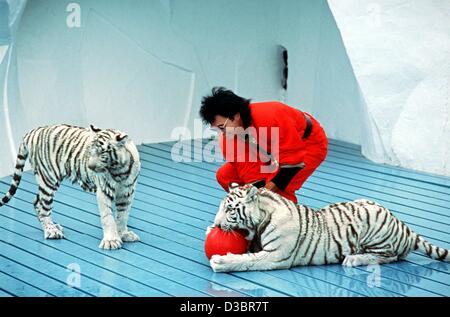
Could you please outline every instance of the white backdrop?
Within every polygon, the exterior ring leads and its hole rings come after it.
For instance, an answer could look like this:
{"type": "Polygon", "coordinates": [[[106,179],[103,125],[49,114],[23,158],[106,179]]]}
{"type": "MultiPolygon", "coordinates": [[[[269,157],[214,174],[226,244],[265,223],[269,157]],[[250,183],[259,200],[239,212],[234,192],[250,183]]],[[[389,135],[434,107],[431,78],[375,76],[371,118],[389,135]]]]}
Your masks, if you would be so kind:
{"type": "Polygon", "coordinates": [[[21,17],[27,1],[25,0],[0,0],[0,177],[9,174],[13,171],[15,160],[14,156],[22,135],[27,127],[26,119],[20,98],[17,71],[17,63],[16,59],[17,45],[17,31],[21,17]]]}
{"type": "Polygon", "coordinates": [[[362,97],[365,102],[363,132],[361,141],[363,153],[374,161],[398,165],[409,168],[450,176],[450,0],[378,0],[374,1],[348,0],[329,0],[330,6],[343,37],[346,48],[360,86],[362,97]]]}
{"type": "MultiPolygon", "coordinates": [[[[176,0],[86,0],[80,1],[34,0],[28,2],[17,35],[16,48],[18,73],[9,77],[9,84],[21,100],[10,100],[9,105],[15,110],[9,115],[15,134],[14,143],[18,144],[22,133],[36,126],[63,122],[86,126],[91,123],[104,127],[115,127],[128,132],[137,143],[169,140],[173,128],[179,126],[193,127],[193,120],[197,118],[201,97],[217,85],[229,87],[244,96],[258,101],[279,99],[316,115],[326,128],[329,136],[355,143],[359,143],[359,97],[355,79],[337,28],[326,1],[294,0],[277,1],[267,0],[198,0],[194,1],[176,0]],[[278,44],[287,47],[289,55],[289,86],[286,95],[281,90],[281,58],[278,54],[278,44]],[[74,2],[80,13],[79,21],[73,19],[74,8],[67,5],[74,2]],[[342,129],[349,124],[355,129],[342,129]]],[[[0,175],[10,174],[13,164],[5,134],[0,134],[0,175]]]]}
{"type": "Polygon", "coordinates": [[[374,160],[448,175],[449,141],[448,78],[448,22],[445,1],[412,0],[390,7],[388,1],[312,0],[191,0],[82,0],[78,1],[40,0],[26,1],[10,0],[8,15],[0,5],[0,18],[9,15],[9,23],[0,23],[0,39],[13,48],[0,63],[0,176],[10,174],[14,164],[12,157],[23,133],[36,126],[57,123],[67,123],[86,126],[91,123],[104,127],[114,127],[128,132],[137,143],[170,140],[172,129],[181,125],[193,129],[193,121],[197,118],[201,97],[217,85],[229,87],[245,97],[258,101],[278,99],[309,112],[319,119],[330,137],[362,145],[364,154],[374,160]],[[278,44],[287,47],[289,55],[288,91],[284,94],[281,88],[281,59],[278,55],[278,44]],[[79,21],[72,19],[78,11],[79,21]],[[20,8],[24,10],[20,24],[20,8]],[[5,84],[9,90],[5,97],[5,84]]]}

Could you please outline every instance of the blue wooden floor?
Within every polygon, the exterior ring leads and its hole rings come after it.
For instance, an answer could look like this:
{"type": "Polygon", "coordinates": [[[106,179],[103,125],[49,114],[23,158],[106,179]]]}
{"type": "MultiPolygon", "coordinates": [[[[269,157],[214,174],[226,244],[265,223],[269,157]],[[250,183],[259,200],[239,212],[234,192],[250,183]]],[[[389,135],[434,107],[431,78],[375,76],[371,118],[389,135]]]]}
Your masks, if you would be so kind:
{"type": "MultiPolygon", "coordinates": [[[[101,232],[95,196],[65,182],[56,195],[54,219],[65,227],[66,240],[45,240],[32,205],[36,189],[34,178],[30,173],[25,173],[20,188],[12,202],[0,209],[0,296],[450,296],[450,265],[438,262],[416,253],[411,254],[405,261],[380,267],[365,267],[345,269],[338,265],[314,267],[298,267],[291,270],[224,274],[213,273],[203,252],[204,229],[212,222],[218,205],[224,194],[215,181],[215,171],[221,163],[189,162],[178,163],[171,160],[172,143],[141,145],[142,170],[129,226],[140,235],[142,242],[134,244],[126,243],[123,249],[116,251],[103,251],[98,248],[101,232]],[[79,280],[73,270],[80,271],[79,280]]],[[[375,200],[391,209],[399,218],[430,241],[450,249],[450,179],[372,163],[362,157],[357,146],[331,140],[329,157],[298,193],[300,202],[318,208],[330,203],[365,197],[375,200]]],[[[0,179],[0,194],[4,193],[9,189],[10,177],[0,179]]],[[[201,141],[191,149],[201,149],[201,141]]]]}

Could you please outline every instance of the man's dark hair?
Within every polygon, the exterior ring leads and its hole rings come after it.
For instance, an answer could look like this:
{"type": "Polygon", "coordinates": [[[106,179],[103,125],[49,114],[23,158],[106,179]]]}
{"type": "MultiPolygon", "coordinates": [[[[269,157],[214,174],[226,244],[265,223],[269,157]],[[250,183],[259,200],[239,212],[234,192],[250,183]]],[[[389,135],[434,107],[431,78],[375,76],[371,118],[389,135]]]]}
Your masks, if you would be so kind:
{"type": "Polygon", "coordinates": [[[211,124],[215,121],[215,116],[218,115],[231,119],[235,114],[240,113],[244,128],[247,128],[250,124],[251,117],[250,116],[250,109],[249,105],[251,100],[238,96],[231,91],[223,87],[213,87],[211,95],[203,97],[201,107],[199,113],[202,119],[206,123],[211,124]]]}

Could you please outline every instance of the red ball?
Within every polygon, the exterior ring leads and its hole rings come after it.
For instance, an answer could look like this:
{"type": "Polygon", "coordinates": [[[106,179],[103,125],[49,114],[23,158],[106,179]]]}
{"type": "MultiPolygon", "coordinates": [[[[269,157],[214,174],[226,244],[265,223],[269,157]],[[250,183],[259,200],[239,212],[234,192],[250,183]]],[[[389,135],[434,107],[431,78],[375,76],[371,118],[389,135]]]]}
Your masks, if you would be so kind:
{"type": "Polygon", "coordinates": [[[249,244],[245,238],[245,234],[241,230],[223,231],[218,227],[214,227],[207,236],[205,242],[205,250],[206,256],[210,259],[214,255],[226,255],[227,253],[238,254],[243,254],[247,252],[249,244]]]}

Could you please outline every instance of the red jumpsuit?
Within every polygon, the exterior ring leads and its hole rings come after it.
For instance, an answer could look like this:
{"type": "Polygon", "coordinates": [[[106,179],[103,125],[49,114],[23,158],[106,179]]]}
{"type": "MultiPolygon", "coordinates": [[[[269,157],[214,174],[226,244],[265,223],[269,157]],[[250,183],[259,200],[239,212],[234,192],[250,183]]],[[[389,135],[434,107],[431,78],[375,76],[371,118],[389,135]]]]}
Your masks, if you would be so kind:
{"type": "Polygon", "coordinates": [[[324,130],[313,117],[294,108],[279,102],[250,103],[251,114],[250,133],[258,143],[263,154],[259,155],[255,162],[255,155],[251,156],[251,151],[255,152],[255,147],[245,140],[234,135],[230,136],[220,135],[219,141],[226,163],[218,169],[216,176],[220,185],[227,191],[230,183],[235,182],[242,185],[263,180],[268,183],[275,177],[283,166],[294,165],[304,162],[305,167],[295,174],[283,190],[279,190],[278,193],[294,202],[298,202],[295,193],[327,156],[328,141],[324,130]],[[267,157],[267,153],[275,158],[278,163],[271,172],[263,171],[262,167],[267,166],[267,157]],[[310,118],[312,125],[311,133],[307,139],[303,138],[307,124],[306,115],[310,118]],[[272,135],[273,128],[278,128],[278,138],[276,133],[272,135]],[[244,147],[244,151],[237,150],[239,146],[244,147]]]}

